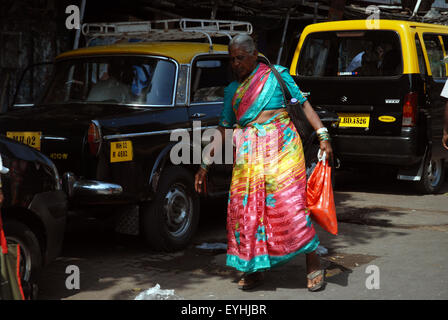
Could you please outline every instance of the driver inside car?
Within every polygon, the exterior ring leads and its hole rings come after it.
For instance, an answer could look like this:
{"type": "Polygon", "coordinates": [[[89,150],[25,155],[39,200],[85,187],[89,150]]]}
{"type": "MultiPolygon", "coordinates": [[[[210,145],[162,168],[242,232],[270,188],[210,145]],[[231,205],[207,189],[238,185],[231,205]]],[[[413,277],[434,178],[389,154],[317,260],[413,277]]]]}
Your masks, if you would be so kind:
{"type": "Polygon", "coordinates": [[[131,87],[123,81],[123,76],[124,72],[122,72],[121,67],[113,64],[109,64],[108,71],[96,85],[94,85],[89,94],[87,100],[89,101],[108,102],[129,103],[131,100],[131,87]]]}

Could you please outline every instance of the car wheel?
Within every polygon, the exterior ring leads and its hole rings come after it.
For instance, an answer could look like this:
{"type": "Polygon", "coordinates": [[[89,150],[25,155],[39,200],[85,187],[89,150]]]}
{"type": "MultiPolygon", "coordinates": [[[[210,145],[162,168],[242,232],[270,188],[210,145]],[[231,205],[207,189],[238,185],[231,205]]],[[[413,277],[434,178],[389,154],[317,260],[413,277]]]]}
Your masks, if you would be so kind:
{"type": "Polygon", "coordinates": [[[181,167],[168,167],[162,172],[154,201],[142,205],[140,210],[142,233],[150,246],[154,249],[160,251],[175,251],[183,249],[188,245],[196,230],[199,219],[199,211],[200,205],[198,196],[194,189],[194,177],[189,171],[181,167]]]}
{"type": "Polygon", "coordinates": [[[7,220],[4,224],[5,235],[7,242],[20,245],[20,253],[21,259],[20,268],[21,282],[24,293],[26,299],[33,299],[37,298],[37,279],[42,268],[42,263],[43,263],[41,251],[38,238],[35,234],[29,227],[22,223],[14,220],[7,220]]]}
{"type": "Polygon", "coordinates": [[[416,186],[417,186],[418,191],[425,194],[436,193],[439,191],[443,184],[445,176],[444,159],[439,159],[435,160],[428,157],[425,160],[425,162],[422,174],[421,180],[417,182],[416,186]]]}

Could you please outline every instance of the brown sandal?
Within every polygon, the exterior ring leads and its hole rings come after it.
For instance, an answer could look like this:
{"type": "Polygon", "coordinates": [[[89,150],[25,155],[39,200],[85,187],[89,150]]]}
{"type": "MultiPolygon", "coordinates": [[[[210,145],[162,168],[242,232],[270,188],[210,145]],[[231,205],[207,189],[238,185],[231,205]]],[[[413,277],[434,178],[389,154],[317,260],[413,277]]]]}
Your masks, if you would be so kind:
{"type": "Polygon", "coordinates": [[[321,270],[317,270],[307,275],[307,279],[312,281],[313,280],[320,276],[322,276],[321,277],[320,281],[314,284],[313,286],[307,288],[310,292],[314,292],[318,291],[324,287],[325,285],[325,269],[319,269],[321,270]]]}
{"type": "Polygon", "coordinates": [[[242,290],[249,290],[261,285],[264,279],[264,274],[261,272],[254,272],[252,273],[245,273],[241,278],[238,283],[238,288],[242,290]]]}

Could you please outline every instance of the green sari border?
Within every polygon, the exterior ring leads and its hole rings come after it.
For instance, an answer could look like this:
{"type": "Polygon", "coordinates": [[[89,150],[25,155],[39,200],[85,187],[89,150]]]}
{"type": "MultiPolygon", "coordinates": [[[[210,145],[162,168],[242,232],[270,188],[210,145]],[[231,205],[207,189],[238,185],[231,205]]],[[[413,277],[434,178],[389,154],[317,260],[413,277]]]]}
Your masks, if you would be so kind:
{"type": "Polygon", "coordinates": [[[228,266],[235,268],[240,271],[247,273],[249,273],[268,270],[274,267],[282,265],[289,261],[296,256],[303,253],[305,254],[310,253],[316,250],[320,243],[317,234],[316,234],[313,239],[309,241],[306,245],[302,247],[298,250],[289,254],[282,256],[274,256],[264,255],[255,257],[250,260],[246,260],[242,259],[235,255],[227,255],[226,264],[228,266]]]}

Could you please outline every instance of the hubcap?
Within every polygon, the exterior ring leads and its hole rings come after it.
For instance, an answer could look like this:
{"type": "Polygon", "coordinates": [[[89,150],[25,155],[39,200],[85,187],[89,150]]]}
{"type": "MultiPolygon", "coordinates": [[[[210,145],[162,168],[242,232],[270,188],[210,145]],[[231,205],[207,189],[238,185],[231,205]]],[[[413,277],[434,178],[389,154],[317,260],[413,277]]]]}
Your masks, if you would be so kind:
{"type": "Polygon", "coordinates": [[[443,164],[441,160],[431,160],[429,163],[427,172],[428,176],[428,180],[430,184],[432,187],[436,187],[440,182],[442,178],[441,174],[442,170],[442,166],[443,164]]]}
{"type": "Polygon", "coordinates": [[[179,237],[183,235],[189,229],[191,222],[193,206],[191,198],[188,195],[183,185],[173,185],[167,193],[164,200],[164,206],[166,217],[166,221],[169,233],[174,237],[179,237]]]}

